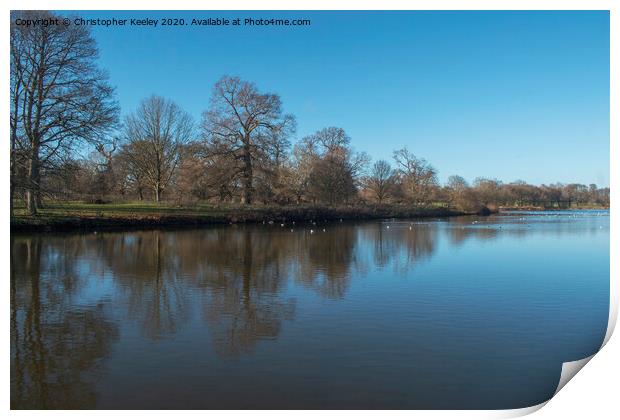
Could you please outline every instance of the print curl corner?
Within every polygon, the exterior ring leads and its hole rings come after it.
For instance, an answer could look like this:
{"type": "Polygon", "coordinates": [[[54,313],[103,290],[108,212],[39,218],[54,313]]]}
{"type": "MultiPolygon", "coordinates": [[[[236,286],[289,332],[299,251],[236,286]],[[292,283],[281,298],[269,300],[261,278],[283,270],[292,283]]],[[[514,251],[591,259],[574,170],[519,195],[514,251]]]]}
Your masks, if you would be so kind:
{"type": "MultiPolygon", "coordinates": [[[[613,334],[616,324],[618,313],[618,290],[617,285],[610,281],[610,305],[608,323],[606,333],[603,342],[597,351],[593,354],[587,357],[577,360],[566,362],[563,363],[559,382],[552,398],[559,393],[562,388],[593,358],[599,353],[608,342],[613,334]]],[[[541,409],[546,403],[546,402],[541,405],[541,409]]]]}
{"type": "Polygon", "coordinates": [[[615,329],[618,316],[619,298],[619,287],[618,281],[611,281],[610,277],[610,304],[608,322],[606,333],[602,344],[599,350],[603,348],[608,342],[613,334],[615,329]]]}
{"type": "Polygon", "coordinates": [[[475,410],[471,412],[467,412],[466,418],[478,419],[507,419],[523,417],[533,413],[539,410],[545,406],[550,400],[548,400],[541,403],[532,406],[514,409],[493,410],[487,411],[482,410],[482,411],[475,410]]]}
{"type": "Polygon", "coordinates": [[[518,409],[502,410],[498,416],[494,417],[503,419],[523,417],[533,413],[539,410],[545,406],[550,400],[548,400],[533,406],[518,409]]]}
{"type": "Polygon", "coordinates": [[[555,391],[553,396],[557,395],[562,388],[593,358],[598,352],[582,359],[566,362],[563,363],[560,377],[558,385],[555,391]]]}
{"type": "Polygon", "coordinates": [[[598,354],[609,341],[614,332],[616,325],[618,314],[618,308],[619,304],[618,299],[618,283],[610,281],[610,304],[608,322],[606,333],[603,341],[599,349],[593,354],[582,359],[563,363],[559,382],[553,396],[557,395],[562,388],[597,354],[598,354]]]}
{"type": "Polygon", "coordinates": [[[557,395],[560,391],[602,348],[608,340],[615,326],[615,318],[612,324],[610,311],[610,321],[607,335],[601,347],[597,352],[585,358],[566,362],[563,363],[559,381],[553,396],[549,399],[539,404],[533,406],[517,409],[501,410],[495,418],[513,418],[522,417],[534,413],[542,408],[557,395]]]}
{"type": "Polygon", "coordinates": [[[612,303],[612,307],[610,309],[610,313],[607,331],[604,340],[599,349],[593,354],[587,357],[580,359],[563,363],[560,378],[556,389],[552,398],[556,396],[573,377],[595,357],[602,348],[606,345],[614,331],[617,315],[617,306],[612,303]]]}

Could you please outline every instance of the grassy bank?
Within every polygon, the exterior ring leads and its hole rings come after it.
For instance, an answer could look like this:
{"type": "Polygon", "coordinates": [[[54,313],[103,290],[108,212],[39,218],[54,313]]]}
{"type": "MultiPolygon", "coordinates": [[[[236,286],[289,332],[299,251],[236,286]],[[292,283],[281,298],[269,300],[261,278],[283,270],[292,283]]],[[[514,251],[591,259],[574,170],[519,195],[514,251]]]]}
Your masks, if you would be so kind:
{"type": "Polygon", "coordinates": [[[573,205],[569,207],[547,206],[534,206],[530,205],[522,206],[500,206],[497,211],[557,211],[580,210],[608,210],[611,208],[608,206],[604,206],[593,204],[580,204],[578,205],[573,205]]]}
{"type": "Polygon", "coordinates": [[[36,217],[28,216],[23,208],[17,208],[11,222],[11,232],[66,231],[75,230],[148,228],[182,226],[194,226],[214,224],[247,223],[277,223],[346,220],[362,220],[392,218],[444,217],[462,215],[466,213],[442,207],[431,207],[423,208],[386,205],[378,206],[359,206],[327,207],[306,205],[285,207],[277,206],[254,206],[250,207],[201,205],[186,207],[163,204],[145,203],[110,204],[86,204],[74,202],[47,204],[36,217]]]}

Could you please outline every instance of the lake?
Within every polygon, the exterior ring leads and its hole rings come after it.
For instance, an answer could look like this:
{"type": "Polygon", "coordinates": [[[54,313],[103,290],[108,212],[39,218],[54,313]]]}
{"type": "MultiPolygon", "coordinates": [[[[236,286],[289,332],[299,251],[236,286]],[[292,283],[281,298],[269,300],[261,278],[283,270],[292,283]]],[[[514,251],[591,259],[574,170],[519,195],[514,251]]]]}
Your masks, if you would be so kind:
{"type": "Polygon", "coordinates": [[[554,212],[509,212],[486,217],[293,224],[235,225],[195,229],[24,235],[11,236],[11,408],[196,409],[222,408],[365,409],[509,409],[534,405],[551,398],[557,386],[563,362],[587,357],[598,350],[606,333],[609,307],[609,211],[562,211],[554,212]]]}

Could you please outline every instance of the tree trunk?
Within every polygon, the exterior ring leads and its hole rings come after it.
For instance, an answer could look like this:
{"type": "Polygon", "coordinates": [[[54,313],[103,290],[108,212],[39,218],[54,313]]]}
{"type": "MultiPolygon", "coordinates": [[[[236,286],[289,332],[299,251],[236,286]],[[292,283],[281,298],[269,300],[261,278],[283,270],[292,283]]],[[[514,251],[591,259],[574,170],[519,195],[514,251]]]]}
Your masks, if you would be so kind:
{"type": "Polygon", "coordinates": [[[13,205],[15,189],[15,183],[14,178],[13,169],[11,166],[10,186],[10,217],[13,217],[14,211],[14,205],[13,205]]]}
{"type": "Polygon", "coordinates": [[[250,153],[249,146],[245,146],[244,149],[244,155],[243,186],[244,189],[242,202],[247,205],[252,204],[253,196],[253,173],[252,162],[250,153]]]}
{"type": "Polygon", "coordinates": [[[14,200],[15,190],[16,164],[16,132],[14,126],[11,129],[11,144],[10,167],[10,217],[13,217],[14,211],[14,200]]]}
{"type": "Polygon", "coordinates": [[[44,207],[42,203],[42,194],[40,186],[41,184],[41,178],[40,171],[38,171],[38,173],[36,183],[36,188],[35,197],[37,211],[39,209],[45,208],[44,207]]]}
{"type": "Polygon", "coordinates": [[[40,202],[39,181],[40,177],[39,170],[39,157],[38,155],[39,149],[38,145],[33,147],[29,162],[28,175],[28,182],[26,194],[26,198],[27,210],[30,215],[36,215],[39,202],[40,202]]]}
{"type": "Polygon", "coordinates": [[[26,192],[26,202],[27,210],[28,214],[32,216],[36,215],[36,204],[35,195],[31,188],[28,188],[26,192]]]}

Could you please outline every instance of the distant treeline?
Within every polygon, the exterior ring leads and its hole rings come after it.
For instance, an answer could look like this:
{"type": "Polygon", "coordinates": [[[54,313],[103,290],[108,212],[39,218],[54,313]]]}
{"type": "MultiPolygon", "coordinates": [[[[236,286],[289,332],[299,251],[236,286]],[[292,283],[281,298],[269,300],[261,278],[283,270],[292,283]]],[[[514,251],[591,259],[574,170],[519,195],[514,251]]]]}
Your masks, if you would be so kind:
{"type": "MultiPolygon", "coordinates": [[[[434,167],[404,147],[393,152],[393,163],[382,160],[372,162],[367,153],[355,151],[344,128],[325,127],[292,144],[296,126],[294,116],[284,113],[278,94],[261,92],[255,84],[236,77],[224,76],[213,86],[211,97],[198,123],[172,100],[156,96],[148,97],[122,121],[114,90],[108,83],[106,74],[97,65],[98,47],[86,26],[19,26],[11,25],[11,204],[16,199],[24,199],[29,213],[34,215],[46,200],[84,200],[98,202],[138,200],[171,201],[187,204],[198,201],[221,203],[272,204],[318,203],[327,205],[358,204],[366,202],[398,204],[413,206],[444,205],[466,210],[495,206],[569,207],[573,205],[609,206],[609,189],[578,184],[533,186],[519,181],[508,184],[492,179],[480,178],[470,185],[461,177],[452,175],[446,185],[440,185],[434,167]]],[[[12,12],[12,18],[41,19],[57,17],[49,12],[12,12]]]]}

